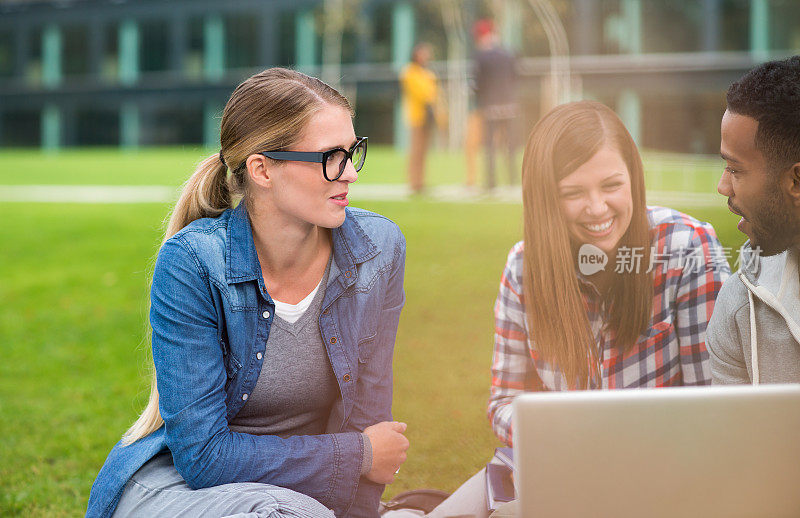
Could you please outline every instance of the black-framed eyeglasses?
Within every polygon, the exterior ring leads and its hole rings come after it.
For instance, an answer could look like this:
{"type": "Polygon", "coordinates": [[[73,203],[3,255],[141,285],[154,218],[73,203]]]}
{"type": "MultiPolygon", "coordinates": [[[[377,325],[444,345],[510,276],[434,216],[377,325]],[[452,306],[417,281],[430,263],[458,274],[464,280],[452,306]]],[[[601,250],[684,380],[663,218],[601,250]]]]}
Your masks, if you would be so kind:
{"type": "Polygon", "coordinates": [[[359,172],[364,165],[367,149],[368,137],[357,137],[356,143],[348,150],[341,148],[337,148],[322,152],[273,151],[260,152],[259,154],[272,159],[286,161],[295,161],[321,163],[324,178],[331,182],[338,180],[344,172],[348,160],[352,161],[355,171],[359,172]]]}

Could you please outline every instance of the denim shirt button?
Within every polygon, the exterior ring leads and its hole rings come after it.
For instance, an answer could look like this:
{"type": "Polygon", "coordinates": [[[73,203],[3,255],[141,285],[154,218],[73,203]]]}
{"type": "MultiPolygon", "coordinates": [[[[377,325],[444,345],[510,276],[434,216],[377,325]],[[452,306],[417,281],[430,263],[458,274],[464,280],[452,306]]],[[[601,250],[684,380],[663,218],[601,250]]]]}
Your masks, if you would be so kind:
{"type": "Polygon", "coordinates": [[[337,342],[337,338],[336,337],[332,337],[330,340],[331,345],[332,344],[335,344],[337,342]]]}
{"type": "Polygon", "coordinates": [[[261,360],[263,358],[263,354],[260,352],[258,352],[256,356],[258,360],[261,360]]]}
{"type": "Polygon", "coordinates": [[[349,374],[345,374],[342,379],[345,383],[349,382],[351,379],[351,375],[348,373],[349,374]]]}
{"type": "Polygon", "coordinates": [[[247,395],[246,393],[242,395],[242,400],[245,401],[248,399],[248,393],[247,395]]]}
{"type": "Polygon", "coordinates": [[[264,311],[262,315],[264,319],[268,319],[270,316],[270,312],[268,311],[264,311]]]}

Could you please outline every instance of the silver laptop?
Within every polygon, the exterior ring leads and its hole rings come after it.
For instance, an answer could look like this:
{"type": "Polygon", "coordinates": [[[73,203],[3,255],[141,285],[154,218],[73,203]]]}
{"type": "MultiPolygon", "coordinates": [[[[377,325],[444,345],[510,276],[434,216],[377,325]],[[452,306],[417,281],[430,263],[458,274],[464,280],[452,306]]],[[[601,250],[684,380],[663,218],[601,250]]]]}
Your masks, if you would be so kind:
{"type": "Polygon", "coordinates": [[[758,387],[738,386],[588,391],[524,394],[513,402],[515,482],[523,518],[565,517],[670,518],[800,517],[800,385],[763,385],[758,387]]]}

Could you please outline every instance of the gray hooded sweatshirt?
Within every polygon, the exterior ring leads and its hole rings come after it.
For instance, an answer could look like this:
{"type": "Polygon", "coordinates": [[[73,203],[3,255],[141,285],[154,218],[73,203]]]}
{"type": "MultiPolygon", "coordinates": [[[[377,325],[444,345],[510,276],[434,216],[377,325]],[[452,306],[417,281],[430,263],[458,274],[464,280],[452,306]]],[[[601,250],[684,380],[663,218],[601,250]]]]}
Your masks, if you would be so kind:
{"type": "Polygon", "coordinates": [[[798,250],[793,249],[775,256],[755,258],[753,251],[747,246],[743,251],[740,270],[725,281],[716,300],[714,311],[707,329],[707,348],[710,356],[713,384],[800,383],[800,265],[798,259],[798,250]]]}

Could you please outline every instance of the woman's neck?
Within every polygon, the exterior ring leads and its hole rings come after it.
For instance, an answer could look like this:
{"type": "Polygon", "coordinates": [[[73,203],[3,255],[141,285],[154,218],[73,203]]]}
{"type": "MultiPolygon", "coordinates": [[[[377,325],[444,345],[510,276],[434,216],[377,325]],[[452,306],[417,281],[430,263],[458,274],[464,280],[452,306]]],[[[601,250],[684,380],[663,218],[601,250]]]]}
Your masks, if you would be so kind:
{"type": "Polygon", "coordinates": [[[316,287],[323,275],[332,251],[331,230],[277,214],[268,214],[262,211],[249,211],[254,243],[267,289],[272,297],[283,302],[294,304],[301,300],[316,287]]]}

